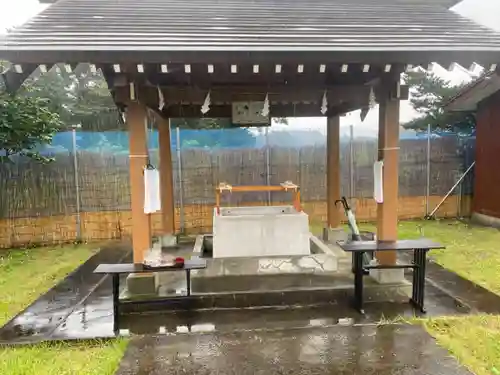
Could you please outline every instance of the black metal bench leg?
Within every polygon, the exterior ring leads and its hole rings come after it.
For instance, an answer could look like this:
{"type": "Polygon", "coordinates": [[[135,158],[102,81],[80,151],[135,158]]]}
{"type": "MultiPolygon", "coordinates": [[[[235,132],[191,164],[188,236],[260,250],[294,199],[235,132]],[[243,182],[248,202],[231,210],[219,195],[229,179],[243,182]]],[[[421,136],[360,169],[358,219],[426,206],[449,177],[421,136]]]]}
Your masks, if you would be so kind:
{"type": "Polygon", "coordinates": [[[410,299],[410,303],[415,306],[417,306],[418,294],[418,282],[419,278],[420,268],[419,264],[420,264],[418,256],[419,256],[418,250],[414,250],[413,253],[413,263],[417,266],[413,269],[412,284],[412,295],[410,299]]]}
{"type": "Polygon", "coordinates": [[[186,269],[186,276],[187,292],[187,296],[190,297],[191,295],[191,271],[190,269],[186,269]]]}
{"type": "Polygon", "coordinates": [[[112,274],[112,284],[113,306],[113,330],[116,335],[119,331],[119,278],[119,274],[112,274]]]}
{"type": "Polygon", "coordinates": [[[426,259],[427,250],[421,249],[414,249],[414,262],[418,268],[414,269],[413,280],[413,292],[411,301],[414,306],[418,308],[423,313],[427,313],[424,307],[425,287],[426,259]]]}
{"type": "Polygon", "coordinates": [[[421,256],[420,275],[419,285],[420,289],[419,302],[420,309],[422,313],[426,313],[425,306],[424,308],[425,286],[426,264],[426,260],[427,250],[423,249],[420,249],[421,256]]]}
{"type": "Polygon", "coordinates": [[[363,303],[363,278],[364,274],[363,267],[363,252],[355,252],[354,255],[354,278],[355,276],[354,285],[354,303],[355,307],[360,313],[364,314],[363,303]]]}

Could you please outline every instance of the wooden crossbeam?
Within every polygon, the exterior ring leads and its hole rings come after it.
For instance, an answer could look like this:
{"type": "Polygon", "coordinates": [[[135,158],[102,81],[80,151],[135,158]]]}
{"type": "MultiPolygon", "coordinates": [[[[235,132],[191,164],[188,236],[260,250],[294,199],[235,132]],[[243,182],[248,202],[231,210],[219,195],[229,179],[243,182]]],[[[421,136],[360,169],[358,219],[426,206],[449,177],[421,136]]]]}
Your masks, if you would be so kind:
{"type": "Polygon", "coordinates": [[[287,181],[277,186],[275,185],[261,185],[233,186],[226,183],[220,183],[216,188],[216,205],[215,205],[217,214],[220,214],[220,208],[221,194],[225,192],[235,193],[248,192],[284,192],[293,191],[293,205],[297,212],[302,212],[302,207],[300,201],[300,191],[299,186],[290,181],[287,181]]]}

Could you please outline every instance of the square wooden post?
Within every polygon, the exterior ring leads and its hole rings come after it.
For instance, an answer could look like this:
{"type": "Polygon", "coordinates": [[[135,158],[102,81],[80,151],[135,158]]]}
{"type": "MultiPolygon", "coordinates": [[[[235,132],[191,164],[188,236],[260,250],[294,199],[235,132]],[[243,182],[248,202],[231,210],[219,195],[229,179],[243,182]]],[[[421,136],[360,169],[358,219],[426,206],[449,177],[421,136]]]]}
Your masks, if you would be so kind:
{"type": "MultiPolygon", "coordinates": [[[[397,240],[398,214],[398,187],[399,165],[399,116],[400,104],[399,99],[392,99],[386,98],[380,101],[379,118],[378,160],[383,162],[383,203],[377,204],[377,239],[381,241],[392,241],[397,240]]],[[[391,265],[396,263],[396,252],[381,252],[376,255],[379,262],[386,265],[391,265]]]]}
{"type": "Polygon", "coordinates": [[[175,213],[174,196],[173,173],[171,147],[171,142],[170,123],[168,119],[161,118],[158,125],[159,139],[160,171],[160,186],[162,225],[163,235],[175,235],[175,213]]]}
{"type": "Polygon", "coordinates": [[[139,263],[143,261],[145,252],[151,247],[151,226],[150,215],[144,213],[145,192],[144,181],[144,168],[148,162],[147,129],[147,118],[146,107],[142,104],[138,102],[129,102],[127,109],[127,113],[126,120],[129,133],[130,165],[130,180],[131,200],[133,259],[135,263],[139,263]]]}
{"type": "Polygon", "coordinates": [[[340,120],[338,116],[333,117],[329,117],[327,121],[327,229],[336,228],[340,227],[341,217],[340,209],[335,206],[335,201],[340,199],[341,191],[340,155],[340,120]]]}

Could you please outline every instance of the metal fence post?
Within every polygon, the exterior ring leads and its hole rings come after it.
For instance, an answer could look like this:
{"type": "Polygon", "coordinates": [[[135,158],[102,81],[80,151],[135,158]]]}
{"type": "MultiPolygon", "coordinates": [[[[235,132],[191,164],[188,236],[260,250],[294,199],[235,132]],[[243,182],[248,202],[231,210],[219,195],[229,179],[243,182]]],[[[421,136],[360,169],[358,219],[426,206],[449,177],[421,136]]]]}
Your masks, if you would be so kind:
{"type": "Polygon", "coordinates": [[[354,183],[355,185],[354,176],[354,143],[354,136],[353,125],[350,125],[349,151],[349,191],[350,199],[352,202],[355,195],[355,190],[354,183]]]}
{"type": "Polygon", "coordinates": [[[425,200],[426,210],[426,215],[430,214],[429,213],[430,205],[430,187],[431,169],[430,171],[431,165],[431,126],[432,125],[428,124],[427,133],[427,137],[426,168],[426,196],[425,200]]]}
{"type": "Polygon", "coordinates": [[[81,203],[80,196],[79,177],[77,151],[76,133],[76,129],[81,127],[81,125],[74,125],[72,128],[72,152],[73,156],[74,176],[75,187],[76,199],[76,240],[81,242],[81,234],[82,230],[81,219],[81,203]]]}
{"type": "Polygon", "coordinates": [[[180,225],[180,229],[181,233],[184,233],[185,227],[184,199],[182,171],[181,149],[180,130],[178,126],[176,129],[176,147],[178,167],[178,179],[179,195],[180,225]]]}
{"type": "MultiPolygon", "coordinates": [[[[267,186],[271,186],[270,175],[270,149],[268,131],[269,131],[268,127],[265,127],[265,137],[266,157],[266,182],[267,186]]],[[[268,191],[267,194],[268,205],[270,206],[271,204],[271,191],[268,191]]]]}
{"type": "MultiPolygon", "coordinates": [[[[461,207],[462,201],[463,187],[463,183],[461,183],[458,188],[457,203],[457,217],[460,218],[461,216],[461,207]]],[[[465,151],[461,153],[463,165],[462,172],[463,170],[464,172],[466,163],[465,164],[466,156],[465,151]]],[[[457,132],[457,146],[458,148],[463,150],[459,134],[457,132]]]]}

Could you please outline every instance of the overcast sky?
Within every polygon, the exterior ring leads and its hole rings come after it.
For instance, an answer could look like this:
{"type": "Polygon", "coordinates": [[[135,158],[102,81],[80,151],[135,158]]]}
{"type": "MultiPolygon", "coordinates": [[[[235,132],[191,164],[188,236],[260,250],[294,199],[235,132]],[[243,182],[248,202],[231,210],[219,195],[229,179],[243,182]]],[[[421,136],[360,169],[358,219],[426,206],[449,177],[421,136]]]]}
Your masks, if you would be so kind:
{"type": "Polygon", "coordinates": [[[464,0],[453,9],[462,15],[472,19],[475,21],[493,29],[500,31],[500,0],[464,0]]]}
{"type": "MultiPolygon", "coordinates": [[[[460,14],[486,26],[500,31],[500,0],[464,0],[453,9],[460,14]]],[[[8,1],[8,6],[0,4],[0,34],[8,28],[21,24],[43,10],[46,6],[40,5],[37,0],[16,0],[12,1],[8,1]]],[[[344,128],[344,132],[348,131],[345,127],[350,124],[355,125],[356,133],[364,133],[370,129],[375,133],[378,121],[378,111],[372,109],[363,124],[359,118],[359,112],[354,112],[347,116],[342,118],[341,124],[344,128]]],[[[290,125],[302,128],[307,128],[325,130],[325,118],[291,119],[290,125]]],[[[459,82],[468,78],[467,74],[459,70],[452,73],[440,69],[438,73],[455,82],[459,82]]],[[[404,122],[409,120],[416,115],[412,109],[408,102],[403,102],[401,108],[401,121],[404,122]]],[[[0,0],[3,4],[6,0],[0,0]]]]}

